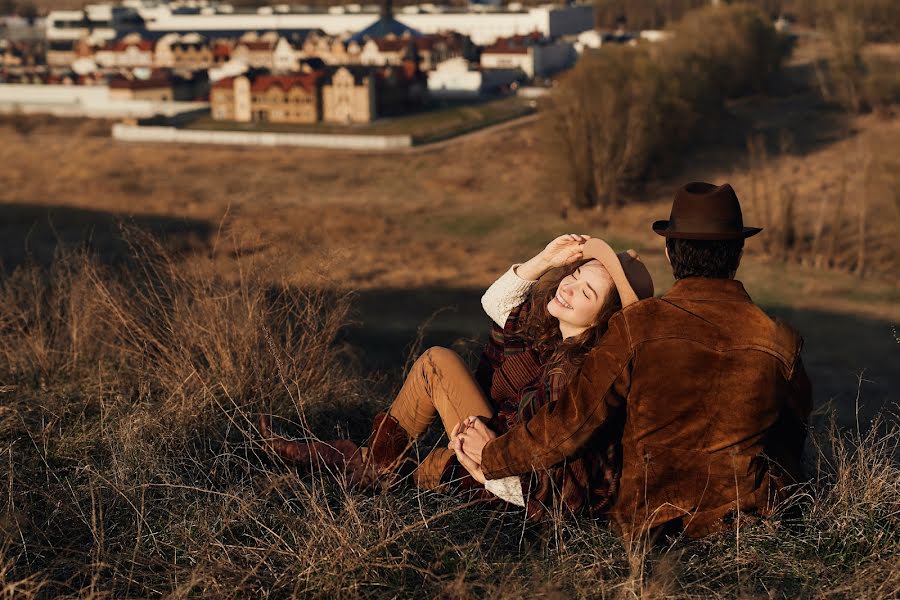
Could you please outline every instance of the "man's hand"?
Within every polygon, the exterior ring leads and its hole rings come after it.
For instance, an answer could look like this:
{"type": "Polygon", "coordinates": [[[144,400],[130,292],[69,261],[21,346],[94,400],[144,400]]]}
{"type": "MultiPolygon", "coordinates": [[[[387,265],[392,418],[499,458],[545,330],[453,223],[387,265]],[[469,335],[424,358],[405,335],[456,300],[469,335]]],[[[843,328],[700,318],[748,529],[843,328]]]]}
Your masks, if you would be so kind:
{"type": "Polygon", "coordinates": [[[482,484],[485,484],[486,478],[480,466],[469,458],[462,450],[462,446],[461,441],[458,439],[454,441],[451,441],[449,446],[455,453],[460,463],[469,473],[475,480],[482,484]]]}
{"type": "Polygon", "coordinates": [[[463,422],[464,428],[460,428],[455,437],[459,441],[461,452],[469,459],[476,464],[480,466],[482,459],[482,453],[486,444],[492,440],[496,439],[497,435],[485,425],[481,419],[475,416],[470,416],[463,422]]]}

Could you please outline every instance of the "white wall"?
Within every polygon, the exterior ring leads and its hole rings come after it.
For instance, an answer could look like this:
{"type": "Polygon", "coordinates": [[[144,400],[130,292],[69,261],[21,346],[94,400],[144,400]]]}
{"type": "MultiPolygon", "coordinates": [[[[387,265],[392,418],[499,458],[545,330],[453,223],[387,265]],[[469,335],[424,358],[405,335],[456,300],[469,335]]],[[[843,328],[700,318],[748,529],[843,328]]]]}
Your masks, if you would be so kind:
{"type": "Polygon", "coordinates": [[[159,115],[172,116],[187,112],[203,110],[209,106],[206,102],[165,102],[123,99],[111,97],[107,86],[45,85],[17,84],[0,84],[0,111],[5,113],[20,112],[31,114],[45,113],[61,116],[80,116],[94,118],[141,118],[159,115]]]}
{"type": "Polygon", "coordinates": [[[408,135],[399,135],[383,136],[300,133],[243,132],[221,131],[186,130],[169,127],[146,127],[118,124],[114,124],[112,131],[113,138],[124,141],[138,142],[188,143],[228,145],[290,146],[362,150],[388,150],[404,148],[412,146],[412,138],[408,135]]]}
{"type": "MultiPolygon", "coordinates": [[[[423,33],[435,33],[448,30],[453,30],[470,36],[475,43],[484,45],[492,43],[498,38],[518,34],[526,34],[536,30],[547,36],[556,36],[580,32],[593,27],[593,5],[587,4],[568,7],[546,8],[535,8],[524,12],[439,13],[397,14],[395,18],[408,26],[423,33]]],[[[342,14],[311,13],[307,14],[275,14],[161,15],[146,27],[153,31],[191,31],[241,29],[254,29],[258,30],[283,29],[320,28],[332,35],[359,31],[376,21],[379,15],[372,13],[348,13],[342,14]]]]}
{"type": "Polygon", "coordinates": [[[482,84],[482,72],[475,70],[470,70],[468,61],[461,57],[455,57],[439,63],[433,71],[428,72],[428,88],[431,95],[437,97],[476,97],[481,94],[482,84]]]}
{"type": "Polygon", "coordinates": [[[483,52],[480,61],[482,68],[487,69],[520,69],[530,78],[534,76],[535,72],[535,65],[533,49],[528,49],[528,51],[523,53],[495,53],[483,52]]]}

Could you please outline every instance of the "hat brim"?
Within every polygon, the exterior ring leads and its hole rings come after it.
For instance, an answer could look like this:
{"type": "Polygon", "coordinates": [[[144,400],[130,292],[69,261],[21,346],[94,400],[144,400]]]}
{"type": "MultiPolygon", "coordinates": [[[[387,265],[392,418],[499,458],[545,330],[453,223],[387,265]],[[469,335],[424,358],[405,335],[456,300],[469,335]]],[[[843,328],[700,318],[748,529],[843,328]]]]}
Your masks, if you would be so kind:
{"type": "Polygon", "coordinates": [[[585,243],[583,249],[583,258],[599,261],[609,273],[619,294],[621,304],[623,308],[638,301],[638,297],[627,278],[621,263],[615,251],[604,241],[598,238],[592,238],[585,243]]]}
{"type": "Polygon", "coordinates": [[[655,221],[652,227],[654,232],[661,236],[668,238],[677,239],[710,240],[724,240],[743,239],[751,237],[762,231],[762,228],[750,227],[744,227],[739,231],[709,233],[711,232],[686,232],[669,229],[670,220],[655,221]]]}

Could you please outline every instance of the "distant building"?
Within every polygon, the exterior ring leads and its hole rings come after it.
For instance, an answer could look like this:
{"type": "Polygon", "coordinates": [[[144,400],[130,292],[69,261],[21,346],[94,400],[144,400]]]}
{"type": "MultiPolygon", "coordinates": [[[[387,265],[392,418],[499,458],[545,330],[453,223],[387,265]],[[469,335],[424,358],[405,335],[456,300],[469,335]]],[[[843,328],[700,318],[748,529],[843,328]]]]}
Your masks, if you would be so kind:
{"type": "Polygon", "coordinates": [[[242,40],[236,44],[231,53],[231,60],[240,61],[252,68],[258,68],[273,69],[274,65],[274,51],[278,41],[270,38],[265,39],[260,39],[242,40]]]}
{"type": "Polygon", "coordinates": [[[286,38],[280,37],[274,47],[272,53],[272,66],[273,70],[279,73],[284,73],[299,70],[299,61],[302,55],[302,44],[297,44],[293,43],[286,38]]]}
{"type": "Polygon", "coordinates": [[[548,76],[570,67],[575,62],[576,56],[574,45],[568,42],[547,40],[537,33],[500,39],[496,44],[483,48],[480,61],[483,69],[519,69],[529,78],[548,76]]]}
{"type": "Polygon", "coordinates": [[[424,74],[417,69],[414,58],[410,57],[402,65],[374,66],[353,65],[339,66],[327,66],[320,62],[316,64],[312,59],[303,59],[300,64],[302,72],[283,75],[273,75],[254,73],[223,78],[212,85],[210,92],[211,113],[214,119],[246,122],[312,123],[322,121],[348,124],[369,122],[382,115],[402,114],[420,107],[427,93],[427,84],[424,74]]]}
{"type": "Polygon", "coordinates": [[[175,61],[174,54],[172,50],[172,45],[177,42],[181,36],[175,33],[171,33],[159,37],[156,41],[154,52],[154,65],[159,68],[169,68],[174,67],[175,61]]]}
{"type": "Polygon", "coordinates": [[[55,67],[67,67],[73,63],[78,57],[76,50],[76,46],[77,42],[68,40],[48,41],[46,53],[46,62],[48,66],[55,67]]]}
{"type": "Polygon", "coordinates": [[[657,30],[642,30],[639,35],[640,39],[645,40],[649,42],[656,43],[670,39],[673,35],[671,31],[657,30]]]}
{"type": "MultiPolygon", "coordinates": [[[[185,69],[190,70],[201,69],[205,69],[215,64],[213,54],[212,48],[207,40],[198,36],[188,39],[187,36],[170,44],[170,48],[172,60],[171,67],[178,69],[185,69]]],[[[160,67],[169,65],[158,64],[160,67]]]]}
{"type": "Polygon", "coordinates": [[[464,57],[454,57],[439,63],[434,70],[428,72],[428,91],[431,96],[437,98],[454,98],[458,99],[475,98],[496,93],[525,78],[524,72],[520,68],[504,69],[481,69],[474,67],[464,57]]]}
{"type": "Polygon", "coordinates": [[[298,54],[302,58],[319,58],[329,65],[359,64],[359,57],[361,50],[361,45],[357,42],[325,34],[320,31],[309,35],[304,39],[298,54]]]}
{"type": "Polygon", "coordinates": [[[381,13],[378,19],[366,27],[351,36],[350,40],[362,44],[371,39],[377,39],[407,37],[419,37],[421,33],[394,18],[392,10],[392,4],[391,0],[386,0],[382,6],[381,13]]]}
{"type": "Polygon", "coordinates": [[[147,79],[129,79],[120,76],[112,78],[108,81],[110,100],[146,100],[164,102],[172,101],[174,97],[173,87],[171,79],[164,75],[147,79]]]}
{"type": "Polygon", "coordinates": [[[375,119],[377,110],[376,101],[376,85],[374,73],[369,69],[363,69],[343,66],[335,69],[329,69],[323,79],[322,99],[323,109],[323,120],[328,122],[348,124],[353,123],[367,123],[375,119]]]}
{"type": "Polygon", "coordinates": [[[466,37],[453,33],[432,34],[415,37],[406,34],[400,37],[374,38],[366,41],[359,56],[358,63],[366,65],[398,65],[402,63],[406,55],[414,49],[419,58],[420,70],[429,71],[438,63],[450,58],[467,54],[471,55],[472,42],[466,37]]]}
{"type": "Polygon", "coordinates": [[[94,51],[94,60],[98,66],[105,68],[123,68],[152,67],[155,63],[154,42],[142,39],[138,34],[133,34],[120,40],[108,43],[94,51]]]}
{"type": "Polygon", "coordinates": [[[320,119],[320,87],[318,83],[321,73],[307,73],[303,74],[277,76],[271,75],[261,75],[254,77],[252,81],[245,75],[233,78],[227,78],[215,83],[210,90],[211,109],[213,118],[220,120],[231,120],[243,122],[302,123],[317,123],[320,119]]]}
{"type": "Polygon", "coordinates": [[[124,33],[138,30],[155,34],[240,30],[248,31],[320,29],[330,35],[341,35],[349,31],[359,33],[358,42],[364,43],[366,37],[385,37],[391,33],[398,36],[406,29],[421,34],[435,34],[444,31],[457,31],[468,36],[477,44],[490,44],[500,37],[516,35],[536,30],[548,37],[576,34],[593,27],[593,7],[592,3],[538,6],[533,8],[476,6],[461,8],[422,5],[403,10],[399,23],[403,29],[397,30],[395,19],[385,23],[379,11],[364,7],[357,11],[310,10],[302,12],[271,12],[267,14],[241,9],[211,8],[211,14],[204,14],[204,10],[187,10],[175,9],[163,3],[148,3],[138,7],[114,7],[110,4],[87,5],[84,11],[49,11],[47,18],[47,40],[76,40],[88,35],[104,40],[116,39],[124,33]]]}

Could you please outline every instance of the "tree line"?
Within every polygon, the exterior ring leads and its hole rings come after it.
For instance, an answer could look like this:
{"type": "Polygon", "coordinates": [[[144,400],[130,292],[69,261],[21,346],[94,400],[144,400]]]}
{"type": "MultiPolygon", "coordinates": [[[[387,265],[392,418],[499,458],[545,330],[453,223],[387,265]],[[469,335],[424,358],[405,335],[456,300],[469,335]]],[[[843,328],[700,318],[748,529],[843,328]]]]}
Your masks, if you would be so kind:
{"type": "Polygon", "coordinates": [[[790,50],[790,39],[776,32],[768,18],[749,4],[725,7],[709,7],[688,12],[672,29],[673,37],[660,43],[607,47],[585,53],[550,96],[545,121],[549,168],[556,190],[562,189],[564,204],[580,207],[601,207],[616,203],[621,194],[645,179],[653,168],[674,160],[698,131],[723,112],[725,99],[763,90],[772,73],[778,69],[790,50]]]}
{"type": "MultiPolygon", "coordinates": [[[[801,25],[818,28],[828,27],[836,15],[852,12],[862,25],[866,38],[872,41],[887,41],[900,39],[900,3],[895,0],[741,0],[754,6],[771,19],[784,16],[801,25]]],[[[726,4],[727,0],[716,1],[712,0],[595,0],[595,25],[600,28],[613,28],[621,24],[630,29],[660,29],[684,17],[689,11],[714,4],[726,4]]]]}

